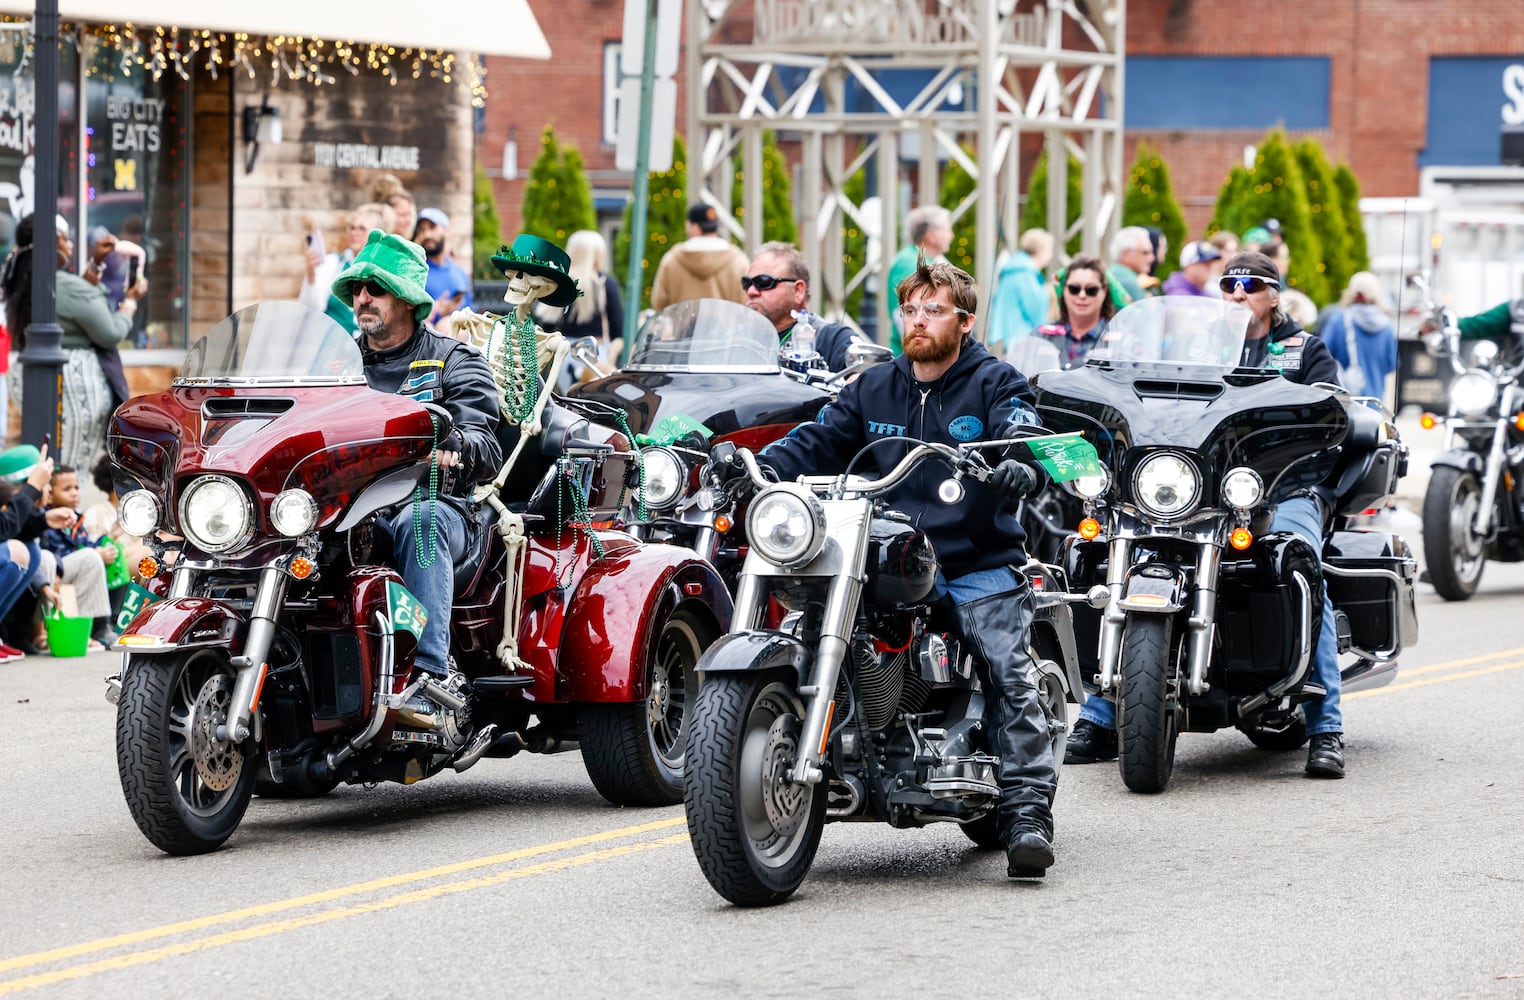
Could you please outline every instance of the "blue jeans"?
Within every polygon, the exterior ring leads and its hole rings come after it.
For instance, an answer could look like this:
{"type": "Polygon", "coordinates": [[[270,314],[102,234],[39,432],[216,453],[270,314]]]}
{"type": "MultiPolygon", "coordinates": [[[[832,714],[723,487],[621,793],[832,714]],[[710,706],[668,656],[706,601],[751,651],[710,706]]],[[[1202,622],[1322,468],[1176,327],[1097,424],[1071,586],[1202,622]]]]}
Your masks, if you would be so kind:
{"type": "MultiPolygon", "coordinates": [[[[1328,692],[1322,700],[1305,702],[1304,707],[1309,735],[1324,733],[1342,733],[1342,715],[1340,709],[1340,672],[1337,653],[1337,641],[1332,606],[1325,589],[1322,612],[1322,625],[1312,667],[1312,677],[1328,692]]],[[[1308,497],[1297,497],[1279,504],[1272,520],[1272,531],[1294,533],[1309,543],[1318,554],[1322,551],[1321,524],[1317,504],[1308,497]]],[[[1107,698],[1091,695],[1080,709],[1079,718],[1107,729],[1114,729],[1116,724],[1115,702],[1107,698]]]]}
{"type": "Polygon", "coordinates": [[[431,504],[426,500],[421,502],[421,522],[424,542],[430,537],[430,505],[437,516],[438,531],[432,564],[420,566],[414,529],[414,503],[405,504],[389,519],[376,522],[391,537],[396,561],[406,587],[430,614],[415,654],[415,667],[442,678],[448,675],[450,627],[453,608],[454,575],[456,566],[465,556],[467,539],[465,517],[455,506],[441,499],[431,504]]]}
{"type": "MultiPolygon", "coordinates": [[[[25,589],[32,574],[32,568],[24,568],[11,559],[8,545],[0,543],[0,618],[7,614],[25,589]]],[[[35,562],[37,549],[35,543],[28,543],[28,552],[35,562]]]]}

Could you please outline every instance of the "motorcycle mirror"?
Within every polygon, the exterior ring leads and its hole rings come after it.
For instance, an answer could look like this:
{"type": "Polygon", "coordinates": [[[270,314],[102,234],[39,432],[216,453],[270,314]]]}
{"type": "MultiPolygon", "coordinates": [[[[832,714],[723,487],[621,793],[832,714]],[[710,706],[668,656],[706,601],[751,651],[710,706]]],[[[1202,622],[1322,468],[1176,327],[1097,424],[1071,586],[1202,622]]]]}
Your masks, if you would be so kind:
{"type": "Polygon", "coordinates": [[[1093,608],[1099,610],[1104,609],[1109,602],[1110,596],[1109,588],[1103,584],[1096,584],[1089,589],[1086,594],[1086,603],[1093,608]]]}
{"type": "Polygon", "coordinates": [[[950,505],[960,502],[965,494],[965,490],[961,482],[955,478],[949,478],[941,483],[938,488],[937,494],[940,501],[950,505]]]}

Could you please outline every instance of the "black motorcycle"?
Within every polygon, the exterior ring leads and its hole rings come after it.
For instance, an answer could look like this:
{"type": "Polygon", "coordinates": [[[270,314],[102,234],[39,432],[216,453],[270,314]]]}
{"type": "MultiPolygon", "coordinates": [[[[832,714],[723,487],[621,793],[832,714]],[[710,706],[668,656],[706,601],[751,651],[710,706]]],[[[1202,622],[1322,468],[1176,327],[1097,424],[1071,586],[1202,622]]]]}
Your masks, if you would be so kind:
{"type": "Polygon", "coordinates": [[[1105,583],[1110,596],[1099,616],[1076,608],[1083,674],[1118,702],[1121,777],[1132,791],[1161,792],[1170,780],[1178,732],[1237,727],[1261,748],[1293,750],[1308,739],[1301,703],[1325,694],[1311,679],[1326,584],[1335,611],[1339,650],[1355,658],[1341,673],[1345,692],[1385,684],[1395,676],[1398,654],[1418,638],[1413,583],[1417,564],[1400,535],[1346,528],[1347,520],[1390,496],[1406,467],[1406,453],[1388,416],[1330,384],[1299,385],[1270,370],[1236,368],[1251,315],[1240,306],[1215,300],[1165,297],[1136,303],[1119,312],[1084,368],[1044,374],[1037,388],[1039,414],[1049,428],[1080,431],[1097,445],[1107,473],[1073,483],[1085,515],[1065,557],[1073,586],[1105,583]],[[1321,554],[1295,534],[1267,531],[1275,504],[1309,490],[1320,498],[1326,534],[1321,554]]]}
{"type": "Polygon", "coordinates": [[[1433,462],[1422,511],[1424,553],[1427,579],[1446,601],[1468,600],[1477,590],[1487,561],[1514,562],[1524,560],[1524,431],[1518,414],[1524,409],[1524,391],[1517,382],[1524,369],[1524,344],[1514,343],[1506,353],[1490,340],[1472,344],[1469,363],[1463,360],[1459,332],[1448,310],[1431,304],[1430,311],[1440,329],[1425,343],[1432,354],[1448,360],[1454,372],[1448,388],[1448,414],[1442,418],[1426,413],[1421,421],[1427,429],[1443,424],[1445,437],[1442,453],[1433,462]]]}
{"type": "MultiPolygon", "coordinates": [[[[928,460],[944,461],[953,468],[939,495],[956,503],[964,476],[986,479],[991,469],[978,450],[1010,441],[958,447],[920,443],[881,479],[826,475],[789,483],[768,483],[748,451],[736,452],[758,492],[750,502],[747,529],[751,542],[737,592],[733,628],[698,665],[702,680],[689,731],[684,801],[694,849],[705,876],[722,896],[738,905],[766,905],[786,899],[806,877],[827,821],[878,820],[900,828],[955,821],[980,846],[996,847],[997,765],[982,732],[983,698],[972,662],[930,605],[938,563],[927,537],[908,524],[908,518],[876,501],[928,460]]],[[[1032,659],[1056,760],[1062,759],[1067,700],[1079,683],[1069,602],[1062,573],[1033,563],[1026,568],[1037,610],[1030,634],[1032,659]]]]}

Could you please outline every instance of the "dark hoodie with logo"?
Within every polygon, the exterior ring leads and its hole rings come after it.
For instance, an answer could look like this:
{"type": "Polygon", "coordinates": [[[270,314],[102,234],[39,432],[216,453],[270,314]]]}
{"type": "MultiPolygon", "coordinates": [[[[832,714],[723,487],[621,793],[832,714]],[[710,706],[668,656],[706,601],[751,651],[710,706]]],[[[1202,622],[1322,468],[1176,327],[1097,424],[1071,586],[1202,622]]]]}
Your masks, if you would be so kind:
{"type": "Polygon", "coordinates": [[[1307,333],[1290,317],[1283,317],[1272,326],[1265,337],[1246,341],[1240,365],[1251,368],[1274,368],[1291,381],[1305,385],[1323,381],[1340,386],[1339,365],[1322,339],[1307,333]]]}
{"type": "MultiPolygon", "coordinates": [[[[757,458],[786,482],[801,475],[840,474],[866,445],[883,440],[861,457],[851,471],[871,478],[887,473],[915,445],[915,440],[884,440],[899,437],[953,445],[1011,437],[1020,427],[1037,424],[1033,393],[1024,376],[973,340],[965,340],[955,364],[935,382],[917,382],[910,360],[903,356],[868,369],[821,412],[817,422],[799,425],[788,436],[766,447],[757,458]]],[[[972,572],[1024,563],[1024,534],[1014,512],[988,485],[965,477],[965,495],[959,503],[943,504],[937,497],[937,486],[952,473],[947,462],[928,460],[884,498],[891,507],[906,514],[931,540],[945,578],[954,579],[972,572]]],[[[987,452],[993,465],[1001,455],[987,452]]]]}

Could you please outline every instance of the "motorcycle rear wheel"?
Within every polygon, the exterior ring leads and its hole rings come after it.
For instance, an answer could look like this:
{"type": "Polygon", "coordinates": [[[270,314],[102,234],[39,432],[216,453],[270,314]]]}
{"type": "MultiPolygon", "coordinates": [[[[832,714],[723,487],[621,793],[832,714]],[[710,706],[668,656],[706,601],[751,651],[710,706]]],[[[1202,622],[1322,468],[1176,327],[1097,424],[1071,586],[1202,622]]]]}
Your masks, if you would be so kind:
{"type": "Polygon", "coordinates": [[[237,828],[249,804],[258,769],[247,747],[215,739],[215,729],[225,721],[235,674],[225,649],[207,648],[156,657],[131,656],[124,670],[116,724],[117,763],[124,794],[133,818],[146,838],[162,851],[175,855],[199,855],[219,848],[237,828]]]}
{"type": "Polygon", "coordinates": [[[1164,792],[1172,773],[1179,722],[1169,684],[1170,620],[1160,615],[1129,614],[1125,623],[1121,657],[1122,668],[1117,702],[1120,770],[1125,785],[1131,791],[1143,793],[1164,792]]]}
{"type": "Polygon", "coordinates": [[[604,798],[616,805],[649,806],[674,805],[683,800],[683,771],[691,703],[699,684],[695,668],[704,647],[700,628],[688,614],[676,613],[667,620],[658,638],[654,660],[648,665],[647,696],[641,702],[578,705],[579,738],[585,766],[595,787],[604,798]]]}
{"type": "Polygon", "coordinates": [[[1447,466],[1432,468],[1423,506],[1423,539],[1425,562],[1430,582],[1441,597],[1448,601],[1466,601],[1476,592],[1486,563],[1485,542],[1474,535],[1472,528],[1482,502],[1480,483],[1473,473],[1447,466]]]}
{"type": "Polygon", "coordinates": [[[711,675],[706,679],[695,702],[691,725],[684,799],[690,838],[702,872],[718,893],[733,904],[744,906],[773,905],[786,899],[799,887],[812,865],[824,825],[827,799],[823,785],[798,785],[782,777],[796,761],[803,709],[793,685],[774,677],[739,673],[711,675]]]}

